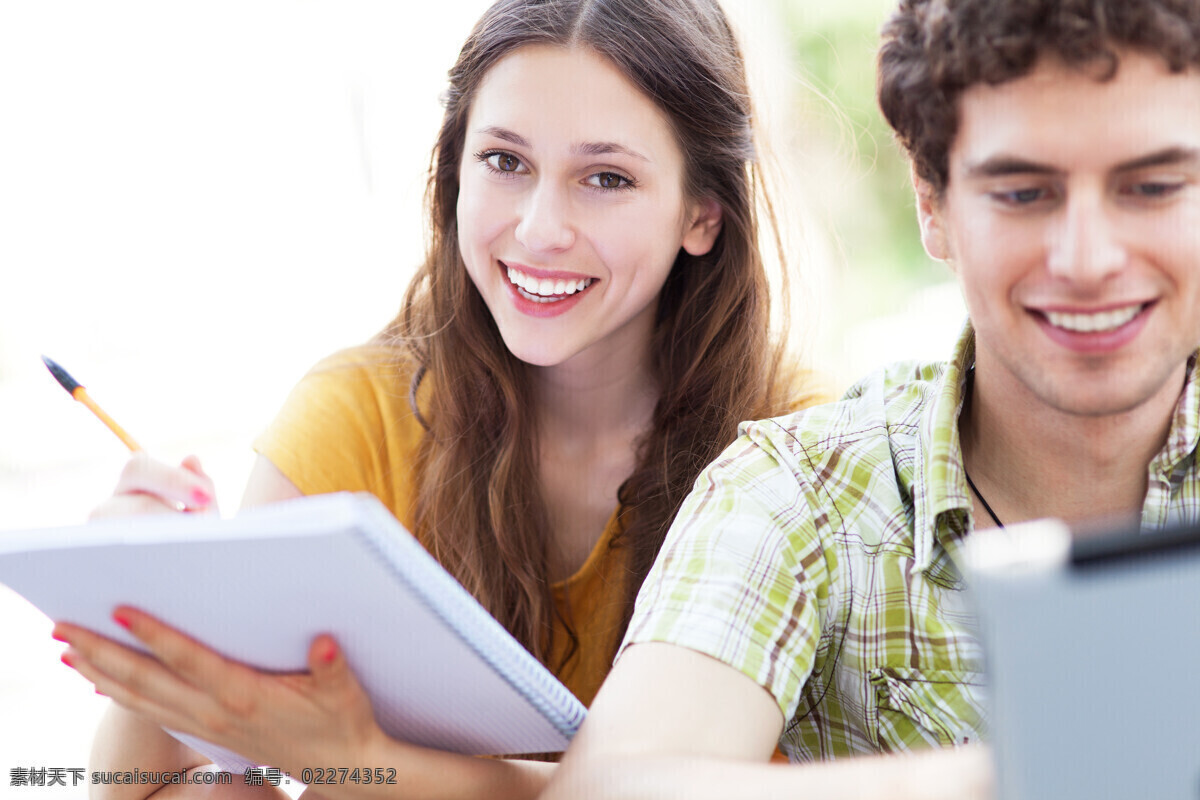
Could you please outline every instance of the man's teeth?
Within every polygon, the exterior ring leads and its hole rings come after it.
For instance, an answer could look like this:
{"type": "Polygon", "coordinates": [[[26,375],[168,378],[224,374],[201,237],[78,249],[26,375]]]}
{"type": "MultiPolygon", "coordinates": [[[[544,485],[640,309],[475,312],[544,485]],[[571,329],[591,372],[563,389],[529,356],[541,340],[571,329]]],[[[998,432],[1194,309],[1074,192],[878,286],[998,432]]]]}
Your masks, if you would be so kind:
{"type": "Polygon", "coordinates": [[[546,302],[559,299],[564,295],[570,295],[585,289],[594,281],[590,278],[575,280],[566,280],[540,279],[520,272],[510,267],[507,271],[508,279],[521,290],[522,295],[536,302],[546,302]]]}
{"type": "Polygon", "coordinates": [[[1132,320],[1143,309],[1142,303],[1121,309],[1098,313],[1076,313],[1044,312],[1049,322],[1056,327],[1075,332],[1105,332],[1117,329],[1132,320]]]}

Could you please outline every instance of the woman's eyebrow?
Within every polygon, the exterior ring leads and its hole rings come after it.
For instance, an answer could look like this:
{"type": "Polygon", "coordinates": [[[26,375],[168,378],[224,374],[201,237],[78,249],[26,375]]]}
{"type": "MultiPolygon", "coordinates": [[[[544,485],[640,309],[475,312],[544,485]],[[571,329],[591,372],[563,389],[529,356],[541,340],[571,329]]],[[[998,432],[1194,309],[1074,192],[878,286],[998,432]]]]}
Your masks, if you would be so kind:
{"type": "Polygon", "coordinates": [[[479,134],[495,137],[521,147],[529,148],[530,144],[525,138],[510,130],[499,126],[489,126],[478,130],[479,134]]]}
{"type": "Polygon", "coordinates": [[[615,142],[589,142],[573,146],[572,152],[579,155],[586,155],[590,156],[612,154],[622,154],[645,161],[651,160],[638,152],[615,142]]]}
{"type": "MultiPolygon", "coordinates": [[[[571,146],[572,154],[591,156],[613,154],[623,154],[644,161],[651,161],[648,157],[624,145],[614,142],[587,142],[571,146]]],[[[478,130],[479,134],[490,136],[509,142],[520,147],[531,148],[530,142],[519,134],[509,129],[499,126],[488,126],[478,130]]]]}

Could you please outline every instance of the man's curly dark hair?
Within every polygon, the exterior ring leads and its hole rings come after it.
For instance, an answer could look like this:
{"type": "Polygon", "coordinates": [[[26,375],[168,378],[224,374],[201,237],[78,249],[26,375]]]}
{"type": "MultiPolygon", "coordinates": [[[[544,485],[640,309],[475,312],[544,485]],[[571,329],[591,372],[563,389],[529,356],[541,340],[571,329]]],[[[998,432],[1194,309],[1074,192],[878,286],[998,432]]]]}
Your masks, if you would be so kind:
{"type": "Polygon", "coordinates": [[[1200,0],[901,0],[899,7],[883,28],[876,86],[881,110],[912,160],[917,174],[940,195],[950,180],[948,155],[958,128],[958,96],[970,86],[980,83],[996,85],[1030,74],[1040,57],[1050,55],[1070,66],[1089,69],[1099,81],[1111,79],[1119,68],[1119,52],[1130,49],[1159,56],[1173,73],[1200,66],[1200,0]]]}

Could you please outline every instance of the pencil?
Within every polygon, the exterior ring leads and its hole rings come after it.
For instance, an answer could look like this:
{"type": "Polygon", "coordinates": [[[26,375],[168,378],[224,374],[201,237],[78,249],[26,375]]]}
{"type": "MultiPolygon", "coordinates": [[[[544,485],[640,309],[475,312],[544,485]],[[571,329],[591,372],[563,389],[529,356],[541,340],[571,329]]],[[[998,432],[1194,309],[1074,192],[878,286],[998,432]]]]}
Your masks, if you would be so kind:
{"type": "Polygon", "coordinates": [[[61,366],[42,354],[42,360],[51,373],[63,388],[76,400],[80,402],[90,410],[133,452],[142,450],[141,446],[118,424],[101,408],[91,398],[84,387],[73,378],[61,366]]]}

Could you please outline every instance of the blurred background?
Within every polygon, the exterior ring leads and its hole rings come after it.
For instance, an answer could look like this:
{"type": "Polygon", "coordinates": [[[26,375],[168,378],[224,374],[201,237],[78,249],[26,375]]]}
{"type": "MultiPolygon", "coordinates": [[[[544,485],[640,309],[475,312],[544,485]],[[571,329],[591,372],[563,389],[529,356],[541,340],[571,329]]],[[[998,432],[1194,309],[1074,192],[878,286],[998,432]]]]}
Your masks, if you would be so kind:
{"type": "MultiPolygon", "coordinates": [[[[171,461],[196,452],[216,480],[222,509],[233,512],[253,458],[249,444],[309,365],[331,351],[361,342],[390,320],[423,249],[421,198],[446,70],[487,0],[450,0],[413,7],[381,0],[215,0],[202,4],[67,0],[51,4],[5,0],[0,9],[0,530],[80,523],[110,491],[128,455],[117,440],[52,381],[38,354],[59,360],[151,453],[171,461]]],[[[880,364],[901,358],[946,357],[965,312],[946,267],[929,261],[920,249],[905,165],[874,105],[873,76],[877,29],[894,0],[725,0],[746,50],[782,214],[793,278],[792,331],[799,352],[823,372],[835,392],[880,364]]],[[[48,619],[0,585],[0,796],[83,797],[83,787],[24,788],[10,786],[11,769],[85,767],[92,729],[106,705],[81,678],[59,664],[48,619]]]]}

